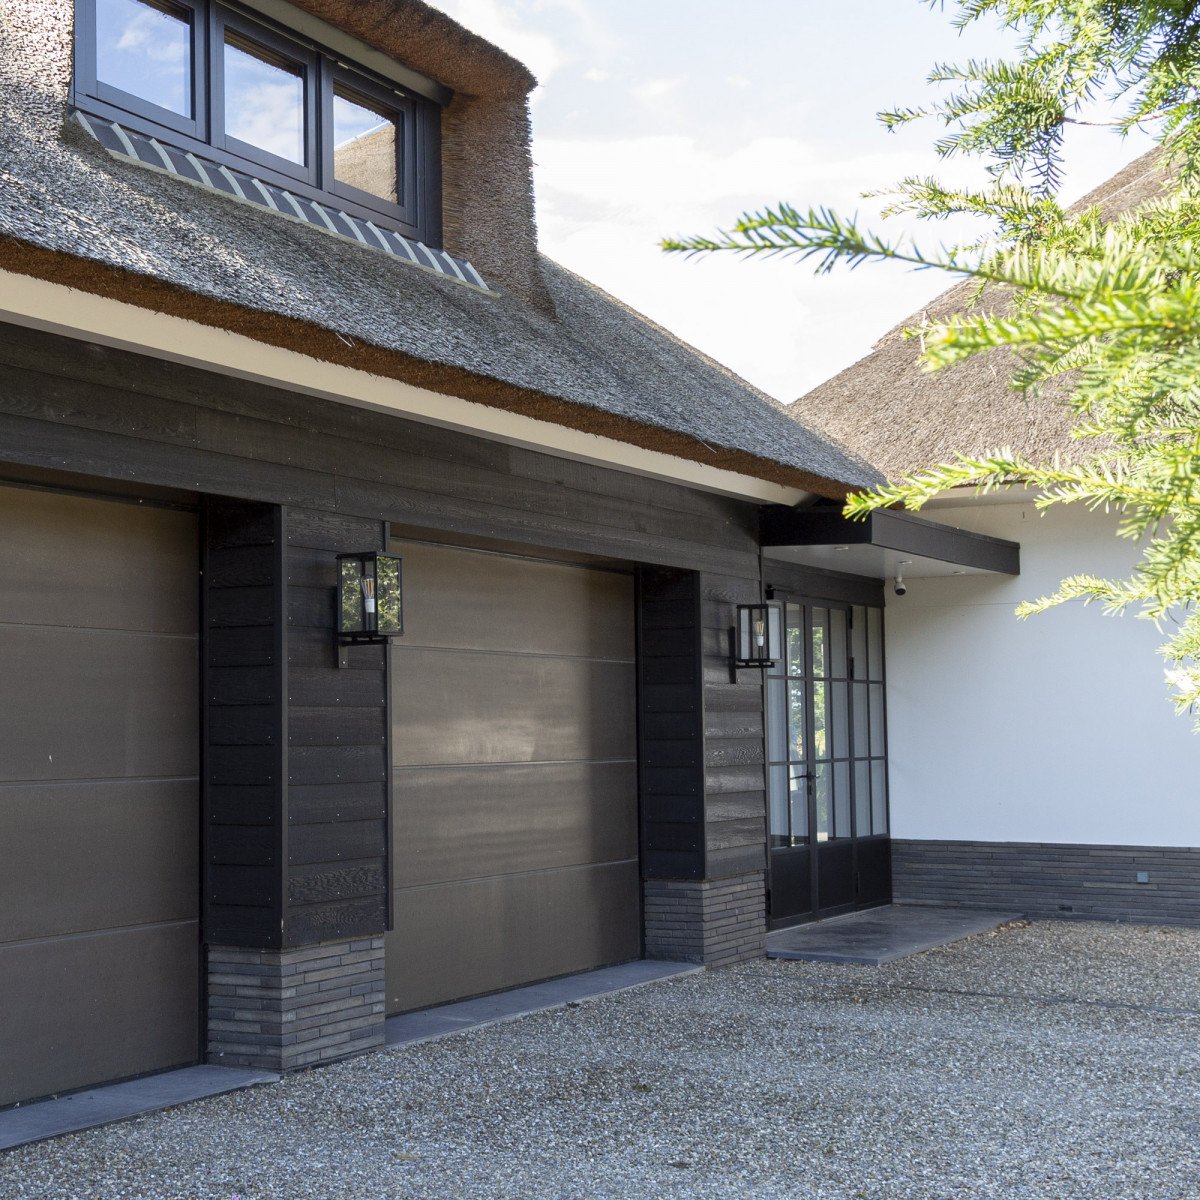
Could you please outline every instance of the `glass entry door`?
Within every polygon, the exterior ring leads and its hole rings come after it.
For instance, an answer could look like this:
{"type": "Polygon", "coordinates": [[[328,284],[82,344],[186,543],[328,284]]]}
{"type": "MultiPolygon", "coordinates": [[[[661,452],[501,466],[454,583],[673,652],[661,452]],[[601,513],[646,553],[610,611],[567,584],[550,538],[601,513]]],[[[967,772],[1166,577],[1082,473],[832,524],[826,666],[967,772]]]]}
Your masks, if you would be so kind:
{"type": "Polygon", "coordinates": [[[891,893],[888,830],[882,616],[878,608],[814,600],[786,602],[785,659],[767,672],[766,688],[770,888],[769,918],[774,928],[825,915],[889,902],[891,893]]]}

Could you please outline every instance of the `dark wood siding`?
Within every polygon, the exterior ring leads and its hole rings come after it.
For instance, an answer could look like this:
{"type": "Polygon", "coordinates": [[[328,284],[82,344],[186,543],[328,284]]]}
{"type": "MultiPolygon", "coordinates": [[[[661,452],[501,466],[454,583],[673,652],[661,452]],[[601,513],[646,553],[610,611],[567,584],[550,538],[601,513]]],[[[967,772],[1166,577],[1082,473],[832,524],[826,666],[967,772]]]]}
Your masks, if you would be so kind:
{"type": "Polygon", "coordinates": [[[706,844],[706,878],[715,879],[765,868],[765,782],[763,728],[763,682],[761,669],[741,669],[731,681],[728,632],[735,623],[736,604],[757,602],[761,595],[759,578],[706,573],[701,576],[701,609],[703,660],[705,834],[706,844]]]}
{"type": "Polygon", "coordinates": [[[347,669],[338,668],[333,635],[336,551],[381,548],[384,536],[382,523],[313,510],[214,498],[205,504],[205,619],[206,939],[213,944],[278,948],[383,931],[387,923],[387,690],[382,646],[350,648],[347,669]]]}
{"type": "Polygon", "coordinates": [[[744,575],[757,573],[757,506],[738,501],[337,403],[40,332],[0,326],[0,442],[5,460],[77,472],[405,524],[408,530],[496,539],[617,559],[744,575]]]}
{"type": "Polygon", "coordinates": [[[287,619],[287,841],[285,931],[286,945],[299,945],[383,931],[388,925],[388,733],[385,647],[367,645],[347,648],[348,668],[337,667],[334,640],[334,604],[337,552],[385,548],[385,531],[380,521],[291,507],[286,511],[287,619]]]}
{"type": "Polygon", "coordinates": [[[283,510],[275,505],[213,499],[204,504],[202,620],[204,628],[202,679],[204,735],[204,926],[206,940],[215,944],[278,947],[281,943],[282,866],[285,852],[284,801],[286,749],[283,737],[283,649],[278,615],[283,607],[283,510]]]}
{"type": "Polygon", "coordinates": [[[638,675],[642,872],[646,879],[699,879],[705,876],[705,835],[704,726],[700,580],[696,571],[643,567],[638,575],[638,675]]]}

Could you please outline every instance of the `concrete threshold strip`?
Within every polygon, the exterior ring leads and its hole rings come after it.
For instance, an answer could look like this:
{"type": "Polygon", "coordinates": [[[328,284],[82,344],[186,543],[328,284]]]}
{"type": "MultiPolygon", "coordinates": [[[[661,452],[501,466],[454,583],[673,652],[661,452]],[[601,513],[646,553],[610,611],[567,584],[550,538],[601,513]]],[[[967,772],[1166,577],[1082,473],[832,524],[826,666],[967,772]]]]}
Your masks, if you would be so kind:
{"type": "MultiPolygon", "coordinates": [[[[136,1118],[192,1102],[280,1081],[278,1073],[213,1065],[196,1065],[102,1086],[0,1111],[0,1151],[136,1118]]],[[[421,1043],[636,988],[665,979],[693,974],[706,969],[696,964],[642,960],[596,970],[388,1019],[385,1026],[387,1048],[421,1043]]]]}
{"type": "Polygon", "coordinates": [[[1023,918],[1022,913],[917,905],[891,904],[774,932],[768,936],[767,957],[773,959],[871,966],[883,966],[903,958],[987,932],[1023,918]]]}

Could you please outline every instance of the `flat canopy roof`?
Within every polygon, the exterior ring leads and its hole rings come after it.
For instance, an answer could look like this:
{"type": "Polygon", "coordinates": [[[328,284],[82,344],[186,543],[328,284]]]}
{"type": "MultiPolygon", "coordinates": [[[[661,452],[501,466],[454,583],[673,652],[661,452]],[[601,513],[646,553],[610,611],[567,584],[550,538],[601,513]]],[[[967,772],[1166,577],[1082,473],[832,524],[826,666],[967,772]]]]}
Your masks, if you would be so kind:
{"type": "Polygon", "coordinates": [[[760,541],[766,557],[814,567],[876,578],[892,578],[898,570],[910,578],[989,573],[1020,575],[1020,545],[1014,542],[933,522],[907,513],[885,510],[876,511],[862,520],[847,520],[838,507],[816,507],[805,509],[772,506],[763,510],[760,541]]]}

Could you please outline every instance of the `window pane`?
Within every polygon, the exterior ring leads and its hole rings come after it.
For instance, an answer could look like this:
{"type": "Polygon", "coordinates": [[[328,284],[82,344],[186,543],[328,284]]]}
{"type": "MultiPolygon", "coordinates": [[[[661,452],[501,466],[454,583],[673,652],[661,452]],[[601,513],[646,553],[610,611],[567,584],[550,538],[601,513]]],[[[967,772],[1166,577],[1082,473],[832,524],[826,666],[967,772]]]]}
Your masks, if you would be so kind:
{"type": "Polygon", "coordinates": [[[393,117],[364,99],[338,86],[334,90],[333,107],[334,129],[334,173],[337,180],[393,203],[399,203],[398,167],[399,130],[393,117]]]}
{"type": "Polygon", "coordinates": [[[828,684],[818,683],[812,685],[813,703],[812,717],[813,725],[813,746],[815,758],[828,759],[831,750],[829,728],[828,684]]]}
{"type": "Polygon", "coordinates": [[[224,50],[225,92],[225,132],[230,136],[295,163],[305,162],[305,69],[227,29],[224,50]]]}
{"type": "Polygon", "coordinates": [[[868,733],[869,709],[866,684],[852,684],[853,726],[852,753],[854,757],[867,757],[870,753],[868,733]]]}
{"type": "Polygon", "coordinates": [[[807,842],[809,833],[807,776],[803,768],[794,768],[789,771],[790,790],[791,844],[807,842]]]}
{"type": "Polygon", "coordinates": [[[787,761],[787,711],[785,687],[785,680],[781,678],[772,678],[767,680],[767,757],[770,762],[787,761]]]}
{"type": "Polygon", "coordinates": [[[804,633],[803,610],[801,606],[793,604],[787,604],[787,668],[789,675],[804,675],[804,665],[803,642],[804,633]]]}
{"type": "Polygon", "coordinates": [[[812,674],[817,677],[823,677],[828,674],[827,663],[827,657],[828,609],[817,607],[812,609],[812,674]]]}
{"type": "Polygon", "coordinates": [[[882,610],[870,607],[867,611],[868,671],[870,680],[883,680],[882,610]]]}
{"type": "Polygon", "coordinates": [[[791,760],[803,762],[806,758],[805,745],[805,684],[801,681],[789,681],[787,685],[789,714],[788,755],[791,760]]]}
{"type": "Polygon", "coordinates": [[[829,676],[836,678],[845,678],[847,674],[846,613],[840,609],[830,609],[829,614],[829,676]]]}
{"type": "Polygon", "coordinates": [[[871,762],[872,780],[872,831],[876,834],[883,834],[887,832],[887,801],[885,775],[885,764],[881,759],[871,762]]]}
{"type": "Polygon", "coordinates": [[[851,656],[853,660],[853,675],[855,679],[866,679],[868,665],[867,658],[866,633],[866,609],[861,606],[854,606],[852,610],[851,651],[851,656]]]}
{"type": "Polygon", "coordinates": [[[852,836],[851,820],[850,775],[849,762],[834,763],[833,770],[834,820],[834,837],[847,838],[852,836]]]}
{"type": "Polygon", "coordinates": [[[856,836],[863,837],[867,836],[872,832],[871,813],[870,763],[864,759],[854,763],[854,775],[856,836]]]}
{"type": "Polygon", "coordinates": [[[187,118],[193,117],[191,10],[162,0],[97,0],[96,11],[97,46],[97,75],[99,80],[187,118]]]}
{"type": "Polygon", "coordinates": [[[769,832],[772,846],[786,844],[788,837],[788,810],[789,802],[787,772],[786,767],[771,767],[769,771],[769,832]]]}
{"type": "Polygon", "coordinates": [[[870,752],[872,756],[882,756],[885,752],[884,723],[884,689],[882,684],[870,684],[869,688],[870,694],[870,752]]]}
{"type": "Polygon", "coordinates": [[[832,820],[830,763],[816,764],[815,771],[816,835],[817,841],[825,841],[830,838],[832,831],[832,820]]]}
{"type": "Polygon", "coordinates": [[[836,758],[844,758],[849,756],[849,738],[848,685],[844,683],[834,683],[829,686],[830,708],[829,715],[832,737],[832,756],[836,758]]]}

